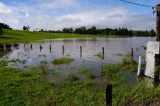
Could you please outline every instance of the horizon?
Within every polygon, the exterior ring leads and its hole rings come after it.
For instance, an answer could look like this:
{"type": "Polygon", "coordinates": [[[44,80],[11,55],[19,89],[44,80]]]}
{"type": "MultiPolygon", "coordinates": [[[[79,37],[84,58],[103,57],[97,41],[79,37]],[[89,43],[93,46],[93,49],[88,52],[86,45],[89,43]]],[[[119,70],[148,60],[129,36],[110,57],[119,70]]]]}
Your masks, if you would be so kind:
{"type": "MultiPolygon", "coordinates": [[[[64,28],[71,28],[69,27],[75,28],[83,26],[87,27],[96,26],[96,27],[101,29],[106,28],[126,28],[134,30],[147,30],[156,29],[156,16],[153,12],[152,8],[141,7],[136,5],[128,4],[119,0],[114,0],[110,1],[104,0],[99,1],[97,0],[44,0],[46,1],[40,0],[27,0],[29,1],[21,0],[22,1],[16,0],[11,0],[13,1],[5,0],[1,0],[0,5],[0,22],[8,24],[8,25],[14,29],[15,29],[19,30],[23,28],[23,26],[30,26],[31,30],[33,30],[37,28],[40,30],[40,29],[51,30],[60,30],[64,28]]],[[[129,1],[147,5],[156,6],[154,5],[158,4],[158,0],[148,0],[146,3],[146,0],[137,1],[135,0],[127,0],[129,1]]]]}

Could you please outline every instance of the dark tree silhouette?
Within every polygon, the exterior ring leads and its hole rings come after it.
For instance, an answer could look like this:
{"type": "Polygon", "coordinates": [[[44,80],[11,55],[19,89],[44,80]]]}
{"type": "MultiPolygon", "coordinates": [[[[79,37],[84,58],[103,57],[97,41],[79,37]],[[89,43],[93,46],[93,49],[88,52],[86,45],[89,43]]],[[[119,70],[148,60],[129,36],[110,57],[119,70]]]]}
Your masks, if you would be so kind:
{"type": "Polygon", "coordinates": [[[23,26],[23,30],[25,31],[29,31],[30,27],[28,26],[23,26]]]}
{"type": "Polygon", "coordinates": [[[9,25],[2,23],[0,23],[0,28],[5,29],[11,29],[9,25]]]}
{"type": "Polygon", "coordinates": [[[0,35],[2,35],[3,31],[1,27],[0,30],[0,35]]]}

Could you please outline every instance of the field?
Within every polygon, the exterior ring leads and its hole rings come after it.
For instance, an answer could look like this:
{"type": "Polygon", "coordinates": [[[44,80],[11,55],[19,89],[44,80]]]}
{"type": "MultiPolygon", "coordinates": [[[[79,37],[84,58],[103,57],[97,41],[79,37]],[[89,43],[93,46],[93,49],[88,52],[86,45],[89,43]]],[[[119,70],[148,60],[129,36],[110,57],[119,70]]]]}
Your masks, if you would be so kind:
{"type": "Polygon", "coordinates": [[[30,32],[26,31],[14,30],[4,30],[3,36],[2,34],[0,37],[0,43],[11,43],[16,42],[14,43],[21,42],[30,42],[36,40],[50,39],[59,38],[74,38],[89,37],[95,37],[99,35],[94,36],[96,35],[89,35],[77,34],[61,33],[53,33],[37,32],[30,32]]]}

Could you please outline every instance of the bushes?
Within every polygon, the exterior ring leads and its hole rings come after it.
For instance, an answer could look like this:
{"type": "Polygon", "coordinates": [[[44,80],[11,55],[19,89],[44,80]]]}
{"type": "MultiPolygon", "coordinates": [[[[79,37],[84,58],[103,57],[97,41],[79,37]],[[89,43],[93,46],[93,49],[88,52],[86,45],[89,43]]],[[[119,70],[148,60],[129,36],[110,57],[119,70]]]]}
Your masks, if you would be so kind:
{"type": "Polygon", "coordinates": [[[0,35],[2,35],[3,31],[1,27],[0,30],[0,35]]]}
{"type": "Polygon", "coordinates": [[[55,59],[52,63],[55,65],[68,64],[72,62],[74,60],[71,58],[65,57],[63,58],[55,59]]]}

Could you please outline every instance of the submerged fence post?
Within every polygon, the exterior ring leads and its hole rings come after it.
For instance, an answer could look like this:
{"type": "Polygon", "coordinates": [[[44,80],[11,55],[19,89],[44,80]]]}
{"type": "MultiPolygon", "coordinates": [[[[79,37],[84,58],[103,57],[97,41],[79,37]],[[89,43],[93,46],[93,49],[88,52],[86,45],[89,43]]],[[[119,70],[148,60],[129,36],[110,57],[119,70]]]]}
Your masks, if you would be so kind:
{"type": "Polygon", "coordinates": [[[50,54],[52,49],[51,45],[50,44],[49,46],[50,54]]]}
{"type": "Polygon", "coordinates": [[[112,106],[112,84],[108,84],[106,88],[106,106],[112,106]]]}
{"type": "Polygon", "coordinates": [[[4,43],[3,48],[4,46],[4,51],[8,50],[6,49],[6,45],[4,43]]]}
{"type": "Polygon", "coordinates": [[[82,46],[80,46],[80,57],[82,57],[82,46]]]}
{"type": "Polygon", "coordinates": [[[132,47],[131,52],[131,57],[135,56],[134,55],[134,49],[132,47]]]}
{"type": "Polygon", "coordinates": [[[102,47],[102,59],[104,59],[104,47],[102,47]]]}
{"type": "Polygon", "coordinates": [[[40,53],[42,49],[41,43],[40,46],[40,53]]]}
{"type": "Polygon", "coordinates": [[[62,45],[62,55],[64,55],[64,45],[62,45]]]}
{"type": "Polygon", "coordinates": [[[141,70],[141,56],[139,56],[139,58],[138,69],[137,76],[139,76],[143,74],[141,70]]]}
{"type": "Polygon", "coordinates": [[[30,47],[32,51],[32,48],[33,50],[32,43],[30,47]]]}
{"type": "Polygon", "coordinates": [[[25,42],[24,44],[24,50],[25,48],[25,42]]]}

